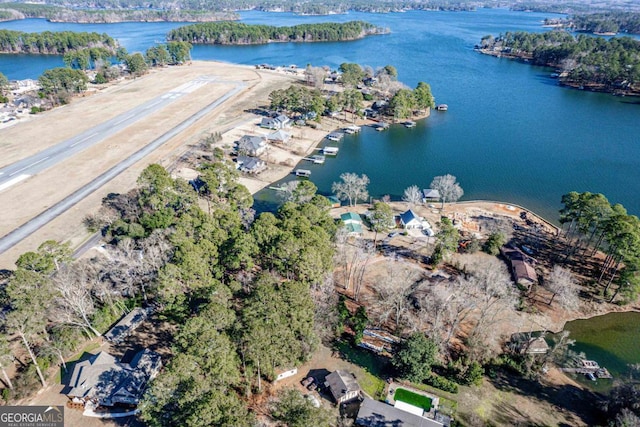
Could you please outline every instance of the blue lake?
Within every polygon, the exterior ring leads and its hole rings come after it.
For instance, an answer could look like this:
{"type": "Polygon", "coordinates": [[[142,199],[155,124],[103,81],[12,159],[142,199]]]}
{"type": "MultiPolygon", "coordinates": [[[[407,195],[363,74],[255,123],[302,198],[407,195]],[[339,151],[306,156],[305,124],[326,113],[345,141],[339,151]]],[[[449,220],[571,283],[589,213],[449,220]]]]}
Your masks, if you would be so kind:
{"type": "MultiPolygon", "coordinates": [[[[409,185],[428,186],[433,176],[449,173],[456,175],[465,191],[464,199],[492,199],[521,204],[551,219],[556,220],[561,195],[572,190],[602,192],[614,203],[622,203],[631,213],[640,214],[640,100],[561,88],[549,76],[553,70],[481,55],[472,50],[482,36],[510,31],[544,31],[540,24],[547,14],[513,12],[500,9],[481,9],[475,12],[413,12],[386,14],[351,13],[347,15],[313,17],[259,12],[241,13],[244,22],[279,25],[359,19],[390,28],[392,34],[343,43],[277,44],[254,46],[196,46],[192,53],[194,59],[253,64],[259,63],[338,66],[344,62],[355,62],[375,68],[390,64],[396,66],[401,81],[414,88],[420,80],[430,83],[437,102],[450,105],[447,113],[434,113],[412,130],[398,126],[380,134],[367,128],[358,136],[347,136],[340,146],[340,154],[323,165],[304,165],[313,172],[311,179],[323,193],[329,193],[331,185],[344,172],[366,173],[371,179],[369,190],[373,197],[387,194],[397,199],[409,185]]],[[[130,51],[142,51],[163,39],[167,31],[182,24],[175,23],[59,24],[34,19],[0,23],[0,28],[28,31],[67,30],[105,32],[116,38],[130,51]]],[[[44,69],[62,65],[60,57],[1,55],[0,70],[11,79],[36,78],[44,69]]],[[[268,201],[271,196],[267,192],[257,195],[258,204],[268,201]]]]}

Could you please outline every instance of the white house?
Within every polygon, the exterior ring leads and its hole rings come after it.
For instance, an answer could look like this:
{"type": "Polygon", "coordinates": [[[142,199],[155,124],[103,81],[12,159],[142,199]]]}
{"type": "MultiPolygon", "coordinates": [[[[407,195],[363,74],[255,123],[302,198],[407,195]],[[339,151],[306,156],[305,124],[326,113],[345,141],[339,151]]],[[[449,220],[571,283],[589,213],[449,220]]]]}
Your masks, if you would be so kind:
{"type": "Polygon", "coordinates": [[[423,218],[418,216],[414,211],[410,209],[403,213],[399,215],[400,225],[404,228],[408,230],[409,229],[426,230],[431,228],[430,224],[423,218]]]}

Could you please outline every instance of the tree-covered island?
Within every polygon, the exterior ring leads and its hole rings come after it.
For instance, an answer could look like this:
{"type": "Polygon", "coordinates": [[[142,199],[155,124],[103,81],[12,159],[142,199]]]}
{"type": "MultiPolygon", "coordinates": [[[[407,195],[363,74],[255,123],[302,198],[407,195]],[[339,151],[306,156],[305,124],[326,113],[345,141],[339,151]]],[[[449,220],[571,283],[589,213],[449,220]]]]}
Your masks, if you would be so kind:
{"type": "Polygon", "coordinates": [[[280,27],[263,25],[251,25],[233,22],[223,22],[201,23],[184,26],[170,31],[166,38],[171,41],[187,41],[194,44],[260,44],[272,42],[307,42],[330,41],[343,41],[359,39],[369,35],[382,34],[388,33],[388,29],[377,27],[364,21],[351,21],[344,23],[329,23],[307,24],[280,27]]]}
{"type": "Polygon", "coordinates": [[[5,53],[38,54],[55,54],[59,55],[85,48],[102,48],[113,54],[118,47],[118,42],[106,34],[101,34],[94,32],[74,32],[70,31],[54,32],[47,31],[39,33],[27,33],[19,31],[5,30],[0,30],[0,52],[5,53]]]}
{"type": "Polygon", "coordinates": [[[578,88],[621,95],[640,95],[640,41],[627,37],[607,39],[582,35],[574,36],[567,32],[559,30],[542,33],[508,32],[497,37],[490,35],[483,37],[476,49],[481,53],[499,57],[524,60],[534,65],[550,66],[557,69],[559,81],[562,85],[578,88]]]}

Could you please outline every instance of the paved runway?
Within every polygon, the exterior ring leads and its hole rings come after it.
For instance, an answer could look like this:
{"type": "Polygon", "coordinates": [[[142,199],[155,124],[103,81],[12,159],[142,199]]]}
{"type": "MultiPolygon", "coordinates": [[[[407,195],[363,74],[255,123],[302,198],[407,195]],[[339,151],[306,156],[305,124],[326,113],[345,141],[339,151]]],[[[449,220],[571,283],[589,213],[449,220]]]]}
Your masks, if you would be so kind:
{"type": "MultiPolygon", "coordinates": [[[[241,82],[224,82],[228,83],[236,83],[235,87],[210,104],[116,165],[67,197],[41,213],[26,223],[17,228],[0,239],[0,255],[69,209],[134,164],[212,111],[221,104],[244,89],[245,84],[241,82]]],[[[56,148],[64,144],[67,150],[63,149],[58,156],[63,155],[54,164],[70,156],[66,151],[75,149],[67,144],[76,138],[72,139],[51,148],[56,148]]],[[[172,96],[180,96],[185,94],[173,91],[149,102],[156,102],[159,98],[161,105],[167,95],[172,96]]],[[[131,110],[123,115],[124,119],[119,116],[108,122],[123,120],[122,123],[135,117],[129,117],[131,110]]],[[[38,167],[41,163],[50,164],[45,160],[32,165],[27,165],[27,168],[38,167]]],[[[14,175],[22,171],[18,168],[14,175]]],[[[37,173],[30,169],[29,173],[37,173]]],[[[105,137],[96,135],[100,139],[105,137]]],[[[93,130],[87,132],[93,134],[93,130]]],[[[105,124],[96,127],[100,127],[105,124]]]]}
{"type": "Polygon", "coordinates": [[[196,90],[201,87],[214,81],[215,77],[204,76],[186,83],[166,93],[75,136],[33,155],[0,169],[0,192],[84,150],[109,137],[151,114],[158,111],[177,99],[196,90]]]}

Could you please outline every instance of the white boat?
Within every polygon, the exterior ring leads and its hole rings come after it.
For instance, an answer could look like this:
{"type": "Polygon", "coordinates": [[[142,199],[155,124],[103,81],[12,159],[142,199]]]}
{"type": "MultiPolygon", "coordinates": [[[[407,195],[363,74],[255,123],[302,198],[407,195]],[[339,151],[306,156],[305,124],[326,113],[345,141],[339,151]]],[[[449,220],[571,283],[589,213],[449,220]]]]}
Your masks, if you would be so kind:
{"type": "Polygon", "coordinates": [[[412,128],[416,126],[416,122],[414,121],[406,121],[405,123],[404,121],[404,126],[408,128],[412,128]]]}
{"type": "Polygon", "coordinates": [[[311,171],[310,170],[302,169],[296,169],[295,171],[295,175],[301,177],[308,177],[311,175],[311,171]]]}
{"type": "Polygon", "coordinates": [[[324,147],[322,151],[324,155],[328,155],[333,156],[337,155],[337,154],[339,150],[337,147],[324,147]]]}

